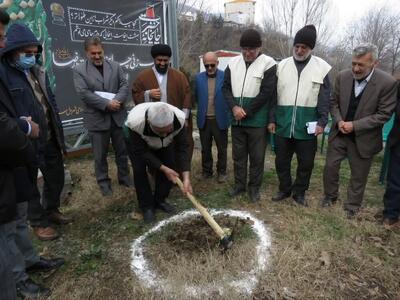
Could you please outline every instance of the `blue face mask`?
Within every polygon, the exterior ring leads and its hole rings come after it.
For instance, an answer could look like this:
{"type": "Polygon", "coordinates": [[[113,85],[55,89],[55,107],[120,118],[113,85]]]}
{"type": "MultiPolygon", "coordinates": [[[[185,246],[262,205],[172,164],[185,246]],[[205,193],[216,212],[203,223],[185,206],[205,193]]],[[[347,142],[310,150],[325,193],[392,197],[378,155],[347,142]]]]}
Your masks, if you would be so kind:
{"type": "Polygon", "coordinates": [[[34,66],[36,63],[36,58],[34,55],[30,56],[26,56],[25,54],[20,54],[19,59],[20,60],[17,60],[16,64],[20,67],[25,70],[27,70],[34,66]]]}

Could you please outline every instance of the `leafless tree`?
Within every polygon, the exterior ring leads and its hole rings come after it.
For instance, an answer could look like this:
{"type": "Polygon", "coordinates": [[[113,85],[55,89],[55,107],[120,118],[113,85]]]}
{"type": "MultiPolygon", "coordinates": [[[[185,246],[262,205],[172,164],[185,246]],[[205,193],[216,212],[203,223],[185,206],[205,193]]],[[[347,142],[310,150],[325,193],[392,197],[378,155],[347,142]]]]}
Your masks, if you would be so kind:
{"type": "Polygon", "coordinates": [[[400,14],[395,12],[387,7],[383,7],[379,8],[373,8],[369,10],[365,17],[352,25],[350,32],[347,36],[347,40],[353,44],[357,43],[368,42],[376,45],[378,49],[378,57],[380,61],[381,68],[382,68],[393,74],[400,72],[400,14]]]}
{"type": "Polygon", "coordinates": [[[330,7],[330,0],[265,0],[263,3],[263,9],[265,13],[264,22],[264,29],[283,34],[278,42],[280,50],[280,56],[285,57],[291,55],[293,38],[297,29],[308,24],[313,24],[316,26],[318,33],[318,39],[320,44],[326,44],[330,38],[329,29],[330,31],[328,14],[330,7]]]}

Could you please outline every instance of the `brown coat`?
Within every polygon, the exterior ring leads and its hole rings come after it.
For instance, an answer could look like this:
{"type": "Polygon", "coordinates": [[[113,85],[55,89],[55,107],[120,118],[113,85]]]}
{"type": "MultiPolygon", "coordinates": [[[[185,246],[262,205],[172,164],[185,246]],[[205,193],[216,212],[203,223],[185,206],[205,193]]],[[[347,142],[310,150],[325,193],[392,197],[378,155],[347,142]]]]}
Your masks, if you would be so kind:
{"type": "MultiPolygon", "coordinates": [[[[191,93],[189,84],[187,79],[185,75],[181,72],[172,68],[168,68],[167,95],[167,102],[172,105],[180,109],[184,108],[189,109],[192,107],[191,102],[191,93]]],[[[159,84],[152,68],[149,68],[142,71],[137,77],[133,83],[132,89],[133,99],[135,104],[144,103],[144,92],[147,90],[159,88],[159,84]]],[[[152,101],[158,101],[157,99],[152,101]]]]}
{"type": "MultiPolygon", "coordinates": [[[[353,123],[356,146],[359,153],[362,158],[370,158],[375,154],[382,150],[382,127],[391,117],[396,105],[397,84],[394,78],[388,74],[376,68],[364,91],[355,114],[353,123]]],[[[347,113],[353,86],[353,76],[351,70],[347,69],[339,73],[336,79],[335,86],[331,99],[330,106],[330,112],[333,118],[333,123],[329,138],[330,142],[339,134],[338,122],[344,120],[347,113]]]]}
{"type": "MultiPolygon", "coordinates": [[[[167,102],[172,105],[180,109],[191,109],[191,93],[188,81],[185,75],[181,72],[172,68],[168,68],[167,87],[167,102]]],[[[146,90],[159,88],[159,84],[152,68],[149,68],[142,71],[133,82],[132,89],[133,100],[136,105],[145,102],[144,95],[146,90]]],[[[185,126],[187,138],[190,148],[190,162],[191,160],[194,148],[194,141],[192,135],[193,128],[192,115],[190,114],[188,121],[185,126]]],[[[177,170],[181,172],[184,168],[183,165],[179,164],[180,159],[175,158],[177,165],[177,170]]],[[[152,99],[155,102],[160,100],[152,99]]]]}

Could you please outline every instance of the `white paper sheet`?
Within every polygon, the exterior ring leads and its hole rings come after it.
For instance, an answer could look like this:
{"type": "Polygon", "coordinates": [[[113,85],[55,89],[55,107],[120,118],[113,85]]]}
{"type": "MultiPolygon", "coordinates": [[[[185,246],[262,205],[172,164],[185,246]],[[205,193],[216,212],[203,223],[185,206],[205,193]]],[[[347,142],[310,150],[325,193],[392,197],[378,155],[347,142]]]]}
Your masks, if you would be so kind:
{"type": "Polygon", "coordinates": [[[95,91],[95,95],[96,94],[99,96],[108,100],[113,100],[115,98],[116,94],[102,91],[95,91]]]}
{"type": "Polygon", "coordinates": [[[312,121],[314,122],[308,122],[306,123],[307,129],[307,133],[310,134],[315,134],[317,123],[317,121],[312,121]]]}

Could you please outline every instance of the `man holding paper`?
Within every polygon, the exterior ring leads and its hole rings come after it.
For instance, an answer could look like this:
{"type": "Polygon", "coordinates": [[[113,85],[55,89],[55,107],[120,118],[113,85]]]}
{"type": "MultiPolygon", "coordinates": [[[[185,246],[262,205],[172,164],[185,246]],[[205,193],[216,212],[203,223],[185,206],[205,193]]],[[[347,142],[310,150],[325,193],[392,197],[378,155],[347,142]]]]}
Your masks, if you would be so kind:
{"type": "Polygon", "coordinates": [[[87,60],[74,68],[74,80],[75,88],[77,92],[84,104],[84,124],[89,133],[95,160],[95,169],[96,179],[101,191],[104,196],[109,196],[112,194],[111,181],[108,175],[107,153],[110,139],[115,152],[115,159],[118,170],[118,180],[119,184],[129,187],[133,185],[129,176],[129,172],[127,160],[127,152],[122,130],[122,126],[127,115],[125,104],[128,98],[128,87],[126,79],[121,67],[118,63],[104,59],[104,52],[101,41],[99,37],[91,37],[86,40],[84,44],[87,60]]]}
{"type": "Polygon", "coordinates": [[[280,201],[291,196],[298,204],[306,206],[305,192],[308,188],[314,164],[314,160],[317,147],[317,136],[322,133],[328,121],[329,106],[330,84],[328,76],[331,66],[320,58],[311,54],[316,42],[316,30],[314,25],[306,25],[295,34],[293,50],[293,56],[283,60],[278,64],[277,73],[278,80],[277,87],[277,105],[275,113],[268,127],[269,131],[276,134],[276,169],[280,183],[278,192],[271,201],[280,201]],[[295,182],[292,184],[291,171],[291,163],[294,152],[296,155],[298,164],[295,182]]]}

